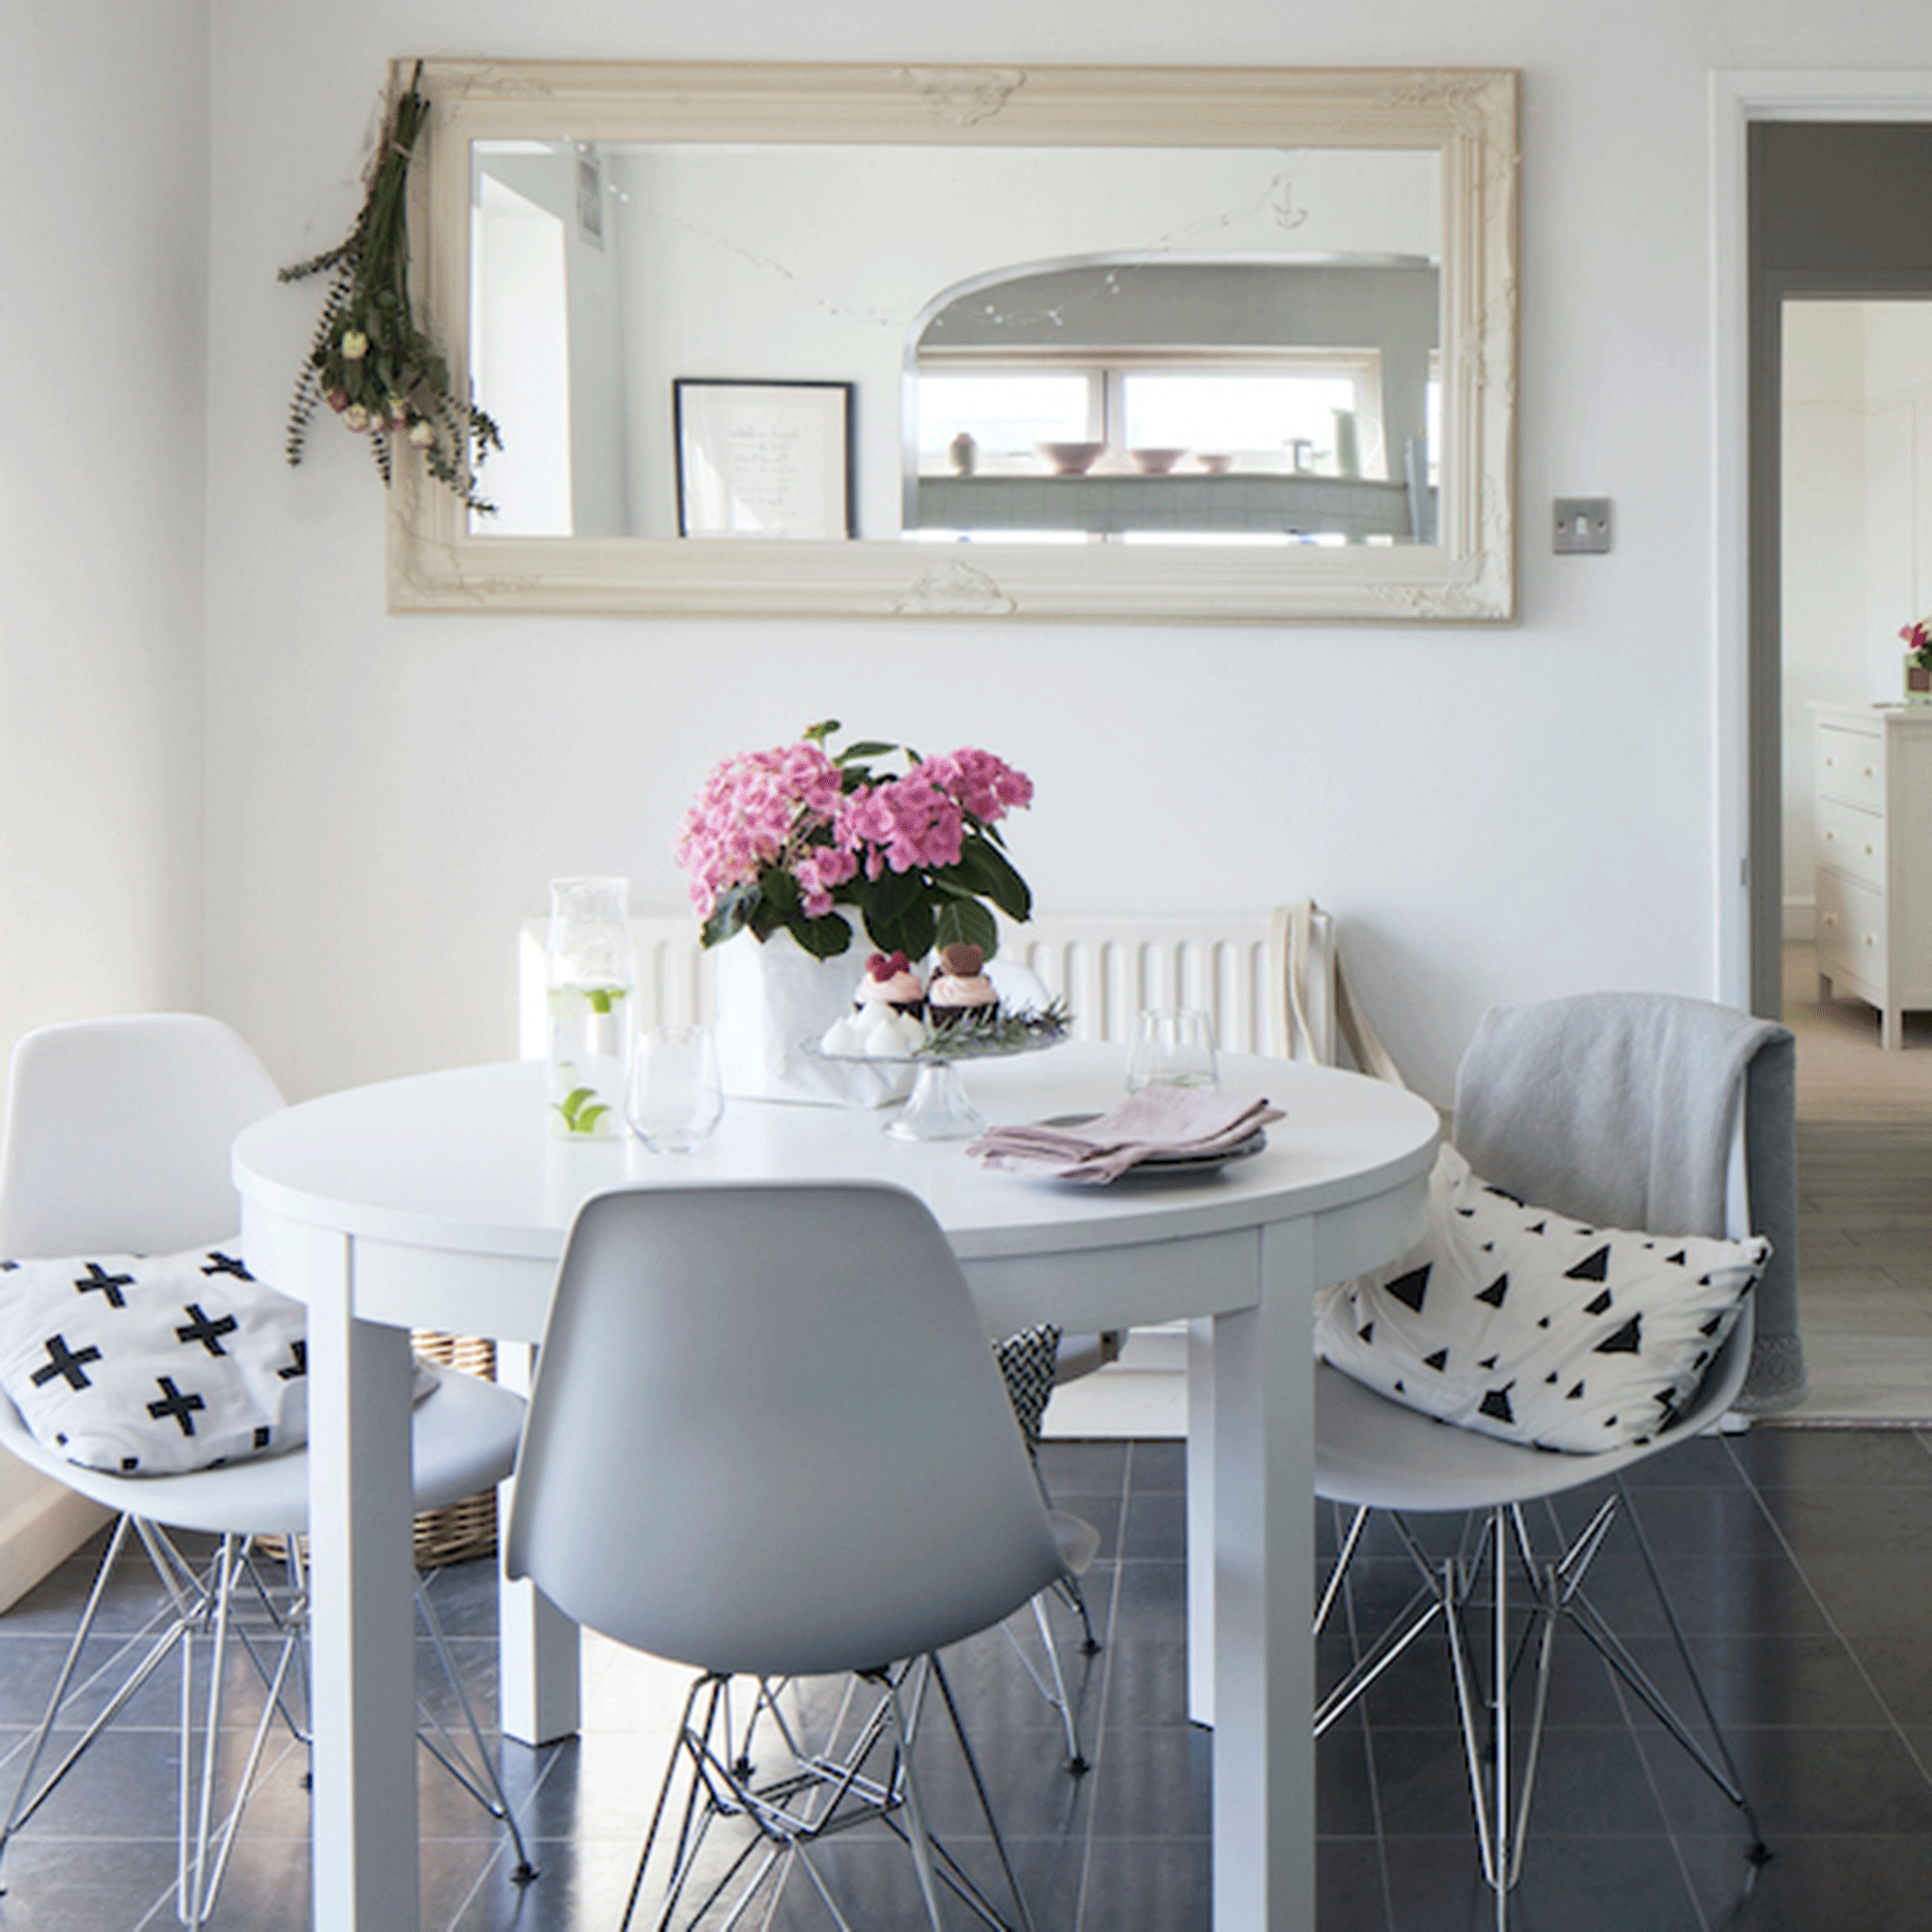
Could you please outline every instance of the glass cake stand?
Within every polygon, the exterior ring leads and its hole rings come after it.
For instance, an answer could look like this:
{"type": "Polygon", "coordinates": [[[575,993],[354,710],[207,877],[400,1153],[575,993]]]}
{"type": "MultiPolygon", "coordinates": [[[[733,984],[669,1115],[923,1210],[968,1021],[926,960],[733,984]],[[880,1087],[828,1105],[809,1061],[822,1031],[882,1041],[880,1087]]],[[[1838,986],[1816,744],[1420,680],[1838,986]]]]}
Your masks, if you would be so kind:
{"type": "Polygon", "coordinates": [[[1071,1035],[1066,1015],[1057,1009],[1009,1024],[996,1038],[951,1029],[932,1031],[919,1049],[899,1056],[828,1053],[818,1041],[805,1042],[805,1051],[832,1063],[915,1067],[914,1087],[901,1108],[882,1131],[895,1138],[917,1141],[973,1138],[985,1130],[986,1121],[968,1097],[956,1066],[971,1060],[1011,1058],[1060,1045],[1071,1035]]]}

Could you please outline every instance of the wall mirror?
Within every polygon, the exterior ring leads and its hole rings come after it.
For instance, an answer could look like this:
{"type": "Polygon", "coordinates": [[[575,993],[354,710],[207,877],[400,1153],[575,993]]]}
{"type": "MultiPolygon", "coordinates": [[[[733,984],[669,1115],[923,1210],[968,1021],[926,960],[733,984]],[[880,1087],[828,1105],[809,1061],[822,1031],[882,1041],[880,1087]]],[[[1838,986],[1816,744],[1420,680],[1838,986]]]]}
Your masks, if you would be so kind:
{"type": "Polygon", "coordinates": [[[1494,71],[1006,69],[429,62],[430,147],[412,181],[417,287],[466,384],[503,427],[505,446],[482,473],[488,517],[406,470],[390,504],[391,609],[1020,618],[1509,620],[1514,614],[1516,75],[1494,71]]]}

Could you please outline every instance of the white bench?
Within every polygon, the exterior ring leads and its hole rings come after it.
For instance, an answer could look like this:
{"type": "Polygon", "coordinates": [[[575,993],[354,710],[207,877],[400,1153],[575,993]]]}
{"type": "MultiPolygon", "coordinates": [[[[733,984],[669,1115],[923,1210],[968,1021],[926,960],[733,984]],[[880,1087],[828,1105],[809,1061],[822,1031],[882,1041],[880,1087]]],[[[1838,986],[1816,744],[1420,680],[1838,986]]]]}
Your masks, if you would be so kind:
{"type": "MultiPolygon", "coordinates": [[[[1220,1048],[1332,1063],[1335,1057],[1332,983],[1333,929],[1328,914],[1314,916],[1305,1034],[1289,1009],[1286,921],[1267,912],[1235,918],[1178,915],[1050,917],[1002,928],[1001,954],[1026,965],[1068,1007],[1076,1039],[1127,1043],[1143,1008],[1181,1004],[1208,1011],[1220,1048]]],[[[1047,1413],[1047,1435],[1067,1436],[1182,1435],[1185,1432],[1185,1323],[1133,1331],[1118,1362],[1058,1389],[1047,1413]]],[[[638,974],[637,1011],[639,1026],[713,1018],[712,976],[694,915],[640,916],[631,921],[638,974]]],[[[545,1051],[545,920],[533,919],[520,930],[518,1018],[520,1056],[539,1059],[545,1051]]],[[[862,934],[851,956],[855,985],[867,949],[862,934]]]]}

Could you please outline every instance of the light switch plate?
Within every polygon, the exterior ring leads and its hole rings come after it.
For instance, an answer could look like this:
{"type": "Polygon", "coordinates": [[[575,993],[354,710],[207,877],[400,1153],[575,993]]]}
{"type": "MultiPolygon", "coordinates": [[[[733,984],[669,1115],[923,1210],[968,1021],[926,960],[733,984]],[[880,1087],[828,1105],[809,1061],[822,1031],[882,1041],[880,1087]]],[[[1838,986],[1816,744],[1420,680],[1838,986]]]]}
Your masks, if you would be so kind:
{"type": "Polygon", "coordinates": [[[1554,498],[1553,547],[1556,554],[1603,554],[1611,551],[1611,500],[1606,497],[1577,498],[1554,498]]]}

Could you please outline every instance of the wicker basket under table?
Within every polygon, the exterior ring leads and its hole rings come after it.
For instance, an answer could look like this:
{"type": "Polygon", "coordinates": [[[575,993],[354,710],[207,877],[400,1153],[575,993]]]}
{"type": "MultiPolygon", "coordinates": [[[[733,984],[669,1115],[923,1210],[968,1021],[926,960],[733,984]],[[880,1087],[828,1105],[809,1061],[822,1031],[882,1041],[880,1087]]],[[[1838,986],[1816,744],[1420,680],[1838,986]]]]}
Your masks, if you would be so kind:
{"type": "MultiPolygon", "coordinates": [[[[497,1548],[497,1493],[494,1486],[473,1496],[416,1515],[413,1521],[413,1555],[418,1570],[495,1555],[497,1548]]],[[[496,1378],[496,1346],[492,1340],[418,1330],[412,1335],[415,1354],[439,1366],[449,1367],[494,1381],[496,1378]]]]}

